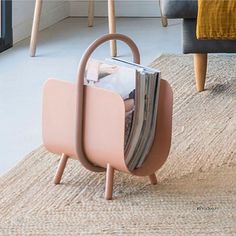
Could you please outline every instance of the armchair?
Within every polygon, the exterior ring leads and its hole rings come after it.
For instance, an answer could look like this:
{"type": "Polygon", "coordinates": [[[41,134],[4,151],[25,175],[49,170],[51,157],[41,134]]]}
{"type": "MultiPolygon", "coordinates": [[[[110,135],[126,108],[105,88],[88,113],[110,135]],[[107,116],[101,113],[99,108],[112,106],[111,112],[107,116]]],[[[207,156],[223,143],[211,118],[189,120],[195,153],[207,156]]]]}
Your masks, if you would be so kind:
{"type": "Polygon", "coordinates": [[[198,5],[198,0],[161,0],[161,4],[162,12],[163,16],[170,18],[182,18],[183,20],[182,25],[183,53],[190,53],[194,55],[194,65],[196,84],[197,89],[199,92],[204,90],[205,82],[207,67],[207,57],[208,53],[236,53],[236,40],[197,40],[196,35],[196,28],[198,5]]]}

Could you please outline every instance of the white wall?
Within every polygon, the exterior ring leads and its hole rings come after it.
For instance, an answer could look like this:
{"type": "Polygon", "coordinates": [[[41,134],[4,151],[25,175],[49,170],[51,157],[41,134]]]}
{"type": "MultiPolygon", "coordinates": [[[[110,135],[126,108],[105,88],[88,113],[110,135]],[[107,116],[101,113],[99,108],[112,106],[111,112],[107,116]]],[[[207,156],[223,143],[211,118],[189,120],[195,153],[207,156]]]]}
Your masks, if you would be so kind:
{"type": "MultiPolygon", "coordinates": [[[[155,17],[160,16],[159,5],[159,0],[115,0],[116,12],[116,16],[120,16],[141,17],[155,17]]],[[[70,10],[69,12],[70,16],[87,16],[88,8],[88,1],[86,0],[69,0],[70,2],[70,10]]],[[[95,16],[107,16],[107,0],[94,0],[95,2],[95,16]]]]}
{"type": "MultiPolygon", "coordinates": [[[[34,0],[13,0],[13,35],[14,43],[23,39],[29,36],[31,32],[32,23],[33,19],[34,6],[35,2],[34,0]]],[[[43,5],[41,21],[40,28],[42,29],[54,24],[59,21],[63,19],[69,15],[69,5],[68,1],[52,0],[44,0],[43,5]]]]}

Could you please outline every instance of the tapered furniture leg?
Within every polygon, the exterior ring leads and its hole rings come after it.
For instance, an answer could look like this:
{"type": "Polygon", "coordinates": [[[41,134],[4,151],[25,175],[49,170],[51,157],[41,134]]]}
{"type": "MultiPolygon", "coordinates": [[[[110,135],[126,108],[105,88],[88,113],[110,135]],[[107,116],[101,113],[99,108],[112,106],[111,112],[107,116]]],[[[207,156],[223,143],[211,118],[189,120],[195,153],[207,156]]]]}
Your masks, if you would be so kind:
{"type": "Polygon", "coordinates": [[[89,0],[88,5],[88,26],[91,27],[93,26],[94,22],[94,0],[89,0]]]}
{"type": "Polygon", "coordinates": [[[196,87],[198,92],[200,92],[204,90],[206,76],[207,68],[207,54],[194,54],[194,67],[195,73],[196,87]]]}
{"type": "Polygon", "coordinates": [[[150,174],[149,178],[152,185],[156,185],[157,183],[157,179],[155,173],[151,175],[150,174]]]}
{"type": "Polygon", "coordinates": [[[167,17],[161,16],[161,20],[162,24],[163,27],[167,27],[168,26],[168,22],[167,17]]]}
{"type": "Polygon", "coordinates": [[[67,163],[69,157],[67,155],[63,154],[62,154],[58,167],[57,172],[56,170],[56,174],[54,178],[54,184],[60,184],[62,176],[64,172],[65,167],[67,163]]]}
{"type": "MultiPolygon", "coordinates": [[[[115,9],[115,4],[114,0],[108,0],[108,15],[109,29],[109,33],[116,33],[116,26],[115,9]]],[[[113,57],[117,56],[117,47],[115,39],[114,41],[113,39],[110,43],[111,56],[113,57]]]]}
{"type": "Polygon", "coordinates": [[[33,22],[31,35],[30,48],[30,56],[34,57],[36,52],[36,48],[38,35],[40,20],[41,13],[42,9],[42,0],[35,0],[35,4],[34,17],[33,22]]]}
{"type": "Polygon", "coordinates": [[[167,27],[168,26],[168,22],[167,17],[163,16],[162,11],[161,4],[161,0],[159,0],[159,5],[161,17],[162,26],[165,27],[167,27]]]}
{"type": "Polygon", "coordinates": [[[105,198],[106,200],[110,200],[112,199],[113,189],[114,172],[114,168],[111,166],[109,165],[111,164],[107,164],[106,175],[106,179],[105,194],[105,198]]]}

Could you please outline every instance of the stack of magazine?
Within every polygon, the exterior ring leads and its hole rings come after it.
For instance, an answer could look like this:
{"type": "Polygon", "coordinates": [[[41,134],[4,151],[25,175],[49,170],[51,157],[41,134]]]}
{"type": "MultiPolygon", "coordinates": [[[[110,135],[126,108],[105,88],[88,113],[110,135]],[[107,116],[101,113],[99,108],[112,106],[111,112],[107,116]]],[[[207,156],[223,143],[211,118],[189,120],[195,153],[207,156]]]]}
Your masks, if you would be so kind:
{"type": "Polygon", "coordinates": [[[112,58],[101,61],[91,59],[88,64],[86,71],[85,82],[88,85],[99,87],[114,91],[120,94],[124,100],[126,113],[125,124],[125,161],[128,167],[131,171],[142,166],[152,146],[156,130],[156,124],[158,104],[160,73],[158,70],[146,67],[130,62],[116,58],[112,58]]]}

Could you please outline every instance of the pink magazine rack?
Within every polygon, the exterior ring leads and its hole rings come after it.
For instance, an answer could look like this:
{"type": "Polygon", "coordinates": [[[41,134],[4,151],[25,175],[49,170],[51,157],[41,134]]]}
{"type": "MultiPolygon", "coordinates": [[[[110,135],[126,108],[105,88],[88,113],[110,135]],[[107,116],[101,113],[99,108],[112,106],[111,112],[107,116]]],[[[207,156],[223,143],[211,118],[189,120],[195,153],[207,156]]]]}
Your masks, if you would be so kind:
{"type": "Polygon", "coordinates": [[[133,41],[125,35],[117,34],[109,34],[101,37],[92,43],[88,48],[82,57],[79,65],[77,79],[76,83],[67,82],[54,79],[50,79],[44,84],[43,99],[43,140],[45,147],[50,151],[62,155],[59,164],[54,180],[54,184],[59,184],[69,157],[80,161],[83,166],[89,170],[96,172],[106,172],[105,199],[112,199],[114,170],[121,171],[137,176],[149,176],[152,185],[157,183],[155,172],[162,166],[167,159],[171,143],[172,123],[172,111],[173,97],[172,90],[167,81],[161,79],[160,84],[158,107],[158,114],[156,124],[156,131],[154,141],[151,149],[145,161],[141,167],[132,171],[129,170],[125,162],[124,146],[125,128],[125,108],[123,99],[119,94],[105,89],[84,85],[84,80],[86,65],[91,55],[95,49],[103,43],[110,40],[120,40],[126,43],[132,50],[134,62],[140,64],[140,58],[139,50],[133,41]]]}

